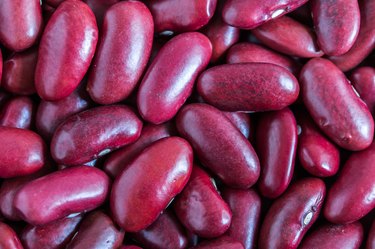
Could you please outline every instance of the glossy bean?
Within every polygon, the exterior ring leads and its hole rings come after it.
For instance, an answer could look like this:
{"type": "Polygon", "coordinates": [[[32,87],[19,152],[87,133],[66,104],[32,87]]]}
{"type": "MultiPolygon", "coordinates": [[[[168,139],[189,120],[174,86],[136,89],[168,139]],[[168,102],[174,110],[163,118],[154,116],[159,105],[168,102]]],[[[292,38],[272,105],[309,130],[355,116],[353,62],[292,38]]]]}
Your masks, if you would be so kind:
{"type": "Polygon", "coordinates": [[[2,222],[0,222],[0,248],[3,249],[23,249],[23,247],[15,231],[10,227],[6,224],[2,222]]]}
{"type": "Polygon", "coordinates": [[[191,247],[191,249],[244,249],[243,245],[239,242],[234,240],[231,238],[227,236],[223,236],[209,241],[205,241],[198,244],[197,246],[191,247]]]}
{"type": "Polygon", "coordinates": [[[86,3],[91,9],[95,15],[96,19],[99,29],[102,29],[103,20],[106,12],[111,6],[119,2],[119,0],[84,0],[86,3]]]}
{"type": "Polygon", "coordinates": [[[11,99],[5,104],[0,113],[0,125],[3,126],[19,128],[24,129],[30,129],[31,127],[35,111],[35,105],[31,98],[24,96],[25,97],[19,96],[21,97],[15,97],[11,99]]]}
{"type": "Polygon", "coordinates": [[[374,116],[375,112],[375,68],[371,67],[360,67],[355,70],[352,73],[350,77],[352,83],[354,87],[359,94],[361,98],[367,105],[369,109],[374,116]]]}
{"type": "Polygon", "coordinates": [[[235,112],[223,112],[226,117],[231,121],[244,136],[248,139],[250,138],[250,135],[254,135],[254,131],[252,126],[251,121],[249,114],[245,113],[235,112]]]}
{"type": "Polygon", "coordinates": [[[372,225],[369,232],[366,245],[366,249],[375,249],[375,221],[373,221],[372,225]]]}

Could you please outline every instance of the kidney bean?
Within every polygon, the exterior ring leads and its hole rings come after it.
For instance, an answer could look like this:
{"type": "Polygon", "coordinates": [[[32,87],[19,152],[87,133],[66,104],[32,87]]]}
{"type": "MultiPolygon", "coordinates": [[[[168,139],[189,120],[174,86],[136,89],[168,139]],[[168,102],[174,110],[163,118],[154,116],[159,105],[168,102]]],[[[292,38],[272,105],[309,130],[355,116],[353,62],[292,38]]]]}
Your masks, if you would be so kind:
{"type": "Polygon", "coordinates": [[[91,9],[95,15],[96,19],[99,29],[101,29],[103,22],[104,17],[107,10],[113,5],[119,2],[119,0],[84,0],[84,1],[91,9]]]}
{"type": "Polygon", "coordinates": [[[35,106],[32,100],[28,97],[24,96],[16,97],[9,100],[1,110],[0,119],[0,125],[3,126],[19,128],[24,129],[30,129],[32,124],[32,120],[35,112],[35,106]]]}
{"type": "Polygon", "coordinates": [[[239,242],[234,240],[230,237],[226,236],[222,236],[222,237],[217,238],[210,241],[205,241],[198,244],[197,246],[191,247],[191,249],[244,249],[243,245],[239,242]]]}
{"type": "Polygon", "coordinates": [[[97,211],[92,213],[85,217],[80,226],[78,231],[70,243],[68,244],[67,249],[109,249],[116,248],[120,247],[124,238],[125,232],[117,228],[109,216],[104,213],[100,211],[97,211]]]}
{"type": "Polygon", "coordinates": [[[138,1],[125,1],[113,5],[106,13],[104,20],[102,37],[90,71],[88,82],[87,89],[92,99],[96,102],[102,104],[112,104],[123,100],[128,97],[135,87],[141,76],[146,66],[151,51],[153,36],[153,20],[150,12],[144,4],[138,1]]]}
{"type": "MultiPolygon", "coordinates": [[[[375,19],[373,18],[375,13],[375,2],[372,0],[364,0],[360,1],[359,0],[361,17],[360,24],[360,28],[358,36],[354,44],[348,52],[342,55],[338,56],[332,56],[328,58],[337,65],[338,68],[345,72],[355,67],[363,61],[371,52],[375,47],[375,19]]],[[[345,25],[348,25],[347,21],[345,25]]]]}
{"type": "Polygon", "coordinates": [[[291,12],[287,15],[291,17],[294,19],[308,26],[313,27],[313,22],[311,14],[311,3],[309,0],[308,2],[302,5],[296,9],[292,12],[291,12]]]}
{"type": "Polygon", "coordinates": [[[141,230],[152,224],[175,196],[182,191],[188,180],[191,173],[193,158],[192,148],[184,139],[176,137],[164,138],[152,144],[128,165],[114,181],[110,198],[110,204],[114,219],[121,227],[130,232],[136,232],[141,230]]]}
{"type": "Polygon", "coordinates": [[[23,247],[15,231],[10,227],[6,224],[2,222],[0,222],[0,248],[5,249],[23,249],[23,247]]]}
{"type": "Polygon", "coordinates": [[[366,249],[375,249],[375,221],[373,221],[372,225],[369,232],[366,245],[366,249]]]}
{"type": "Polygon", "coordinates": [[[4,0],[0,2],[0,42],[9,49],[15,51],[22,51],[32,46],[36,42],[42,31],[42,14],[41,5],[39,0],[4,0]]]}
{"type": "Polygon", "coordinates": [[[370,112],[364,102],[355,93],[346,77],[333,63],[326,59],[316,58],[309,61],[303,68],[300,76],[301,90],[303,101],[310,114],[315,122],[326,135],[342,148],[355,151],[364,149],[370,145],[373,139],[374,131],[374,122],[370,112]]]}
{"type": "Polygon", "coordinates": [[[84,3],[78,0],[67,0],[60,4],[53,14],[47,24],[41,39],[39,47],[37,64],[35,74],[35,85],[37,92],[42,99],[50,101],[56,101],[64,98],[71,94],[77,87],[88,69],[95,52],[98,36],[98,29],[96,24],[95,17],[90,8],[84,3]]]}
{"type": "Polygon", "coordinates": [[[211,57],[212,49],[211,43],[207,37],[197,32],[192,32],[179,35],[171,39],[159,52],[147,71],[140,85],[137,98],[137,102],[139,113],[145,120],[155,124],[159,124],[172,119],[191,93],[195,81],[199,74],[207,65],[211,57]]]}
{"type": "Polygon", "coordinates": [[[68,165],[77,165],[94,159],[102,156],[120,147],[136,141],[140,135],[142,127],[142,123],[131,109],[127,106],[115,105],[113,106],[104,106],[93,108],[83,112],[74,115],[65,120],[56,130],[51,141],[51,155],[57,163],[68,165]]]}
{"type": "MultiPolygon", "coordinates": [[[[26,249],[55,249],[64,248],[73,236],[79,225],[82,219],[82,213],[73,217],[67,217],[52,223],[42,226],[34,226],[28,225],[23,231],[21,235],[21,240],[25,248],[26,249]]],[[[95,240],[95,237],[91,238],[95,240]]]]}
{"type": "Polygon", "coordinates": [[[62,3],[67,0],[45,0],[45,3],[55,8],[56,8],[62,3]]]}
{"type": "Polygon", "coordinates": [[[45,145],[41,137],[37,134],[29,130],[9,127],[0,126],[0,135],[1,139],[0,148],[0,178],[9,178],[31,174],[41,169],[45,162],[46,150],[45,145]]]}
{"type": "Polygon", "coordinates": [[[23,95],[30,95],[35,93],[34,78],[38,52],[37,48],[33,48],[21,53],[14,53],[8,58],[4,61],[4,67],[3,72],[2,85],[4,88],[6,90],[13,93],[23,95]]]}
{"type": "Polygon", "coordinates": [[[251,29],[255,28],[260,25],[273,19],[292,11],[307,2],[307,0],[260,0],[230,0],[226,1],[223,9],[222,14],[224,21],[230,25],[243,29],[251,29]]]}
{"type": "Polygon", "coordinates": [[[312,249],[310,248],[319,249],[325,249],[329,248],[334,249],[343,249],[341,248],[350,249],[359,249],[363,238],[363,229],[361,223],[355,221],[355,223],[344,225],[340,225],[326,224],[319,227],[311,233],[305,237],[299,248],[302,249],[312,249]]]}
{"type": "Polygon", "coordinates": [[[251,122],[250,117],[247,113],[233,112],[223,112],[224,115],[231,121],[234,126],[236,126],[239,131],[249,140],[250,134],[253,135],[253,130],[251,122]]]}
{"type": "Polygon", "coordinates": [[[280,110],[293,103],[297,99],[299,91],[299,86],[295,77],[288,71],[284,68],[276,65],[265,63],[242,63],[240,64],[229,64],[217,66],[204,71],[200,76],[197,83],[197,90],[204,100],[218,108],[227,111],[244,111],[248,112],[259,111],[280,110]]]}
{"type": "Polygon", "coordinates": [[[244,249],[250,249],[255,248],[256,243],[257,239],[259,226],[260,222],[261,206],[261,200],[259,196],[255,191],[251,189],[247,190],[241,190],[235,189],[225,188],[222,193],[223,198],[229,205],[232,212],[232,219],[231,224],[226,234],[236,240],[242,243],[244,249]]]}
{"type": "Polygon", "coordinates": [[[158,249],[181,249],[186,248],[187,244],[187,239],[184,230],[175,217],[171,211],[167,211],[162,213],[154,223],[145,229],[138,232],[131,236],[142,245],[147,248],[158,249]]]}
{"type": "Polygon", "coordinates": [[[367,105],[369,109],[374,116],[375,112],[375,96],[374,98],[375,90],[375,69],[371,67],[360,67],[353,71],[350,78],[353,85],[359,94],[361,98],[367,105]]]}
{"type": "Polygon", "coordinates": [[[318,217],[322,206],[325,195],[325,186],[323,181],[317,178],[305,178],[291,185],[285,193],[284,195],[274,201],[264,218],[260,233],[259,242],[259,249],[272,248],[288,248],[293,249],[297,248],[302,238],[318,217]]]}
{"type": "Polygon", "coordinates": [[[375,142],[371,146],[364,150],[351,155],[344,165],[337,179],[329,191],[324,211],[324,215],[330,222],[342,224],[353,222],[360,219],[372,210],[375,206],[375,164],[375,142]]]}

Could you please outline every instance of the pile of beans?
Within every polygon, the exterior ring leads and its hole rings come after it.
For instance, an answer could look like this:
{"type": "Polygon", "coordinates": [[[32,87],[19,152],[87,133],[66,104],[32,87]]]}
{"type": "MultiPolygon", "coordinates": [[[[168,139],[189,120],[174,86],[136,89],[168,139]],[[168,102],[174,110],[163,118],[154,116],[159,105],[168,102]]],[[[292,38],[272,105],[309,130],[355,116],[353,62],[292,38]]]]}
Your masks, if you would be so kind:
{"type": "Polygon", "coordinates": [[[0,249],[118,249],[256,249],[375,249],[375,153],[374,130],[375,96],[375,0],[129,0],[0,0],[0,249]]]}

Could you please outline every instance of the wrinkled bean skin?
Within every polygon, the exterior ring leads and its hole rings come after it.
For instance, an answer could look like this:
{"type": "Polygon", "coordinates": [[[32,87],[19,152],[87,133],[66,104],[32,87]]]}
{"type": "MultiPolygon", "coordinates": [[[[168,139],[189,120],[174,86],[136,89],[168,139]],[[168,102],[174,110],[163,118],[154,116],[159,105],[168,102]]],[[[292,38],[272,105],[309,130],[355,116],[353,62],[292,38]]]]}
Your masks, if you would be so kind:
{"type": "Polygon", "coordinates": [[[350,78],[353,85],[356,90],[359,94],[361,98],[367,105],[372,114],[375,114],[375,68],[371,67],[360,67],[353,71],[350,78]]]}
{"type": "Polygon", "coordinates": [[[252,126],[249,114],[245,113],[235,112],[223,112],[225,116],[229,119],[246,138],[249,139],[251,133],[252,136],[254,132],[251,126],[252,126]]]}
{"type": "Polygon", "coordinates": [[[15,231],[10,227],[6,224],[2,222],[0,222],[0,248],[3,249],[23,249],[23,247],[15,231]]]}
{"type": "Polygon", "coordinates": [[[1,139],[0,148],[0,178],[9,178],[31,174],[41,169],[45,162],[46,152],[46,147],[41,137],[37,134],[29,130],[10,127],[4,127],[0,126],[0,135],[1,139]]]}
{"type": "Polygon", "coordinates": [[[326,59],[316,58],[309,61],[303,68],[300,75],[301,92],[304,104],[315,122],[324,133],[338,145],[344,149],[356,151],[364,149],[370,145],[373,139],[374,131],[374,121],[366,105],[356,94],[345,76],[333,63],[326,59]]]}
{"type": "Polygon", "coordinates": [[[133,232],[137,232],[147,227],[152,224],[175,196],[182,191],[186,184],[192,171],[193,155],[192,149],[188,142],[181,138],[177,137],[168,137],[155,142],[146,149],[126,167],[114,181],[110,198],[110,205],[114,220],[126,231],[133,232]]]}
{"type": "Polygon", "coordinates": [[[343,224],[357,221],[371,211],[375,206],[375,164],[375,144],[373,143],[370,147],[360,152],[354,153],[352,154],[343,166],[337,179],[329,190],[324,210],[324,215],[327,220],[333,223],[343,224]]]}
{"type": "Polygon", "coordinates": [[[13,203],[20,217],[31,225],[44,225],[62,218],[73,213],[92,210],[101,205],[105,200],[109,191],[109,187],[110,181],[107,175],[100,170],[93,167],[82,166],[78,166],[57,171],[32,181],[23,186],[16,194],[13,203]]]}
{"type": "Polygon", "coordinates": [[[225,2],[225,4],[222,13],[223,18],[225,22],[232,26],[237,27],[243,29],[252,29],[279,16],[284,15],[292,11],[307,2],[307,0],[260,0],[229,0],[225,2]]]}
{"type": "Polygon", "coordinates": [[[194,83],[199,74],[208,64],[211,57],[212,49],[212,45],[207,37],[197,32],[192,32],[179,35],[171,39],[168,43],[163,46],[149,67],[140,85],[137,97],[137,104],[139,112],[143,119],[155,124],[160,124],[173,118],[179,109],[190,95],[192,91],[194,83]]]}
{"type": "Polygon", "coordinates": [[[215,108],[206,104],[191,104],[185,106],[178,115],[176,121],[176,125],[180,135],[188,140],[194,149],[201,163],[208,168],[222,180],[224,184],[233,187],[246,189],[253,185],[258,179],[260,172],[260,167],[258,158],[252,146],[249,142],[231,122],[226,118],[222,112],[215,108]]]}
{"type": "Polygon", "coordinates": [[[108,9],[113,5],[119,2],[119,0],[84,0],[84,1],[91,9],[95,15],[99,30],[100,29],[102,29],[102,25],[105,14],[108,9]]]}
{"type": "Polygon", "coordinates": [[[0,113],[0,126],[13,127],[23,129],[30,129],[35,111],[35,105],[32,100],[28,97],[24,96],[18,96],[20,97],[15,97],[11,99],[5,104],[0,113]]]}
{"type": "Polygon", "coordinates": [[[35,85],[38,95],[43,99],[49,101],[56,101],[64,98],[70,95],[76,88],[87,71],[93,58],[98,38],[98,29],[94,15],[89,7],[84,3],[78,0],[66,0],[58,7],[51,17],[46,26],[39,45],[38,57],[35,74],[35,85]]]}
{"type": "Polygon", "coordinates": [[[360,12],[357,0],[334,0],[330,1],[320,0],[311,1],[311,8],[317,40],[320,47],[326,55],[335,56],[345,54],[352,47],[358,36],[360,25],[360,12]]]}
{"type": "Polygon", "coordinates": [[[167,211],[162,213],[154,223],[145,229],[138,232],[132,235],[132,238],[137,241],[146,248],[155,249],[181,249],[186,248],[187,244],[187,240],[184,229],[179,223],[171,211],[167,211]]]}
{"type": "Polygon", "coordinates": [[[114,5],[106,12],[102,29],[102,35],[89,75],[87,89],[92,99],[99,104],[112,104],[123,100],[128,97],[136,86],[147,64],[151,50],[153,38],[153,20],[150,12],[144,4],[138,1],[125,1],[114,5]]]}
{"type": "Polygon", "coordinates": [[[223,236],[209,241],[205,241],[198,244],[197,246],[191,247],[191,249],[244,249],[243,245],[239,242],[234,240],[231,238],[227,236],[223,236]]]}
{"type": "Polygon", "coordinates": [[[369,232],[366,245],[366,249],[375,249],[375,221],[373,221],[372,225],[369,232]]]}
{"type": "Polygon", "coordinates": [[[101,211],[97,211],[92,213],[85,217],[81,224],[77,233],[69,244],[66,248],[69,249],[109,249],[116,248],[120,247],[124,238],[125,233],[123,230],[119,230],[113,222],[110,217],[101,211]]]}
{"type": "Polygon", "coordinates": [[[8,58],[4,62],[2,85],[5,90],[9,91],[9,92],[21,95],[30,95],[35,93],[34,78],[38,52],[36,48],[34,48],[21,53],[14,53],[8,58]]]}
{"type": "Polygon", "coordinates": [[[296,153],[297,145],[297,128],[296,121],[292,112],[287,108],[279,111],[266,113],[262,115],[258,121],[256,136],[256,149],[260,162],[261,168],[261,172],[258,184],[259,191],[264,196],[268,198],[275,198],[281,195],[287,188],[293,176],[296,153]]]}
{"type": "Polygon", "coordinates": [[[42,226],[34,226],[28,225],[23,231],[21,235],[21,240],[25,248],[26,249],[55,249],[64,248],[71,239],[77,229],[79,224],[82,219],[82,215],[76,215],[78,216],[64,218],[55,222],[42,226]]]}
{"type": "Polygon", "coordinates": [[[302,249],[328,249],[326,248],[335,249],[359,249],[362,242],[363,236],[363,228],[360,222],[355,222],[355,223],[344,225],[340,225],[326,224],[319,227],[311,233],[305,237],[299,248],[302,249]]]}
{"type": "MultiPolygon", "coordinates": [[[[371,52],[375,47],[375,20],[374,16],[375,12],[375,1],[371,0],[364,0],[360,1],[359,0],[361,17],[360,24],[360,28],[358,36],[354,44],[348,52],[340,56],[332,56],[328,58],[337,65],[337,67],[341,70],[345,72],[355,67],[363,61],[371,52]]],[[[349,23],[345,22],[345,26],[349,23]]]]}
{"type": "Polygon", "coordinates": [[[287,16],[282,17],[271,21],[251,31],[253,35],[263,43],[269,47],[277,51],[288,55],[302,57],[304,58],[319,57],[323,55],[323,53],[319,48],[316,43],[316,38],[314,33],[310,29],[310,28],[298,22],[287,16]]]}
{"type": "Polygon", "coordinates": [[[207,24],[212,17],[214,13],[216,6],[217,0],[199,0],[195,1],[173,0],[160,0],[156,1],[152,0],[144,0],[144,1],[150,10],[154,19],[155,25],[155,32],[160,33],[166,31],[170,31],[179,33],[193,31],[197,30],[207,24]]]}
{"type": "Polygon", "coordinates": [[[305,178],[291,185],[285,193],[281,197],[274,201],[265,217],[261,228],[259,240],[259,249],[274,248],[281,248],[296,249],[305,234],[318,217],[322,206],[325,195],[325,186],[323,181],[317,178],[305,178]]]}
{"type": "Polygon", "coordinates": [[[90,109],[86,111],[71,116],[58,126],[53,136],[51,143],[51,154],[55,161],[60,164],[71,165],[76,165],[87,162],[104,155],[120,147],[136,141],[140,135],[142,127],[142,123],[133,111],[129,107],[122,105],[115,105],[113,106],[102,106],[90,109]]]}
{"type": "Polygon", "coordinates": [[[43,22],[41,5],[39,0],[4,0],[0,2],[0,42],[9,49],[15,51],[22,51],[32,46],[36,41],[42,31],[43,22]]]}
{"type": "Polygon", "coordinates": [[[299,86],[296,78],[288,71],[284,68],[276,65],[265,63],[241,63],[239,64],[227,64],[213,67],[203,72],[198,79],[197,86],[198,93],[202,96],[205,101],[222,110],[227,111],[239,111],[252,112],[276,110],[282,109],[296,101],[299,93],[299,86]]]}
{"type": "Polygon", "coordinates": [[[225,233],[231,224],[232,213],[227,203],[220,196],[212,180],[208,174],[197,166],[194,166],[191,176],[188,183],[184,189],[174,202],[173,208],[178,218],[187,229],[197,235],[204,238],[215,238],[225,233]]]}
{"type": "Polygon", "coordinates": [[[226,188],[222,193],[223,198],[228,204],[232,212],[232,221],[230,226],[226,234],[236,240],[242,243],[244,249],[250,249],[255,248],[256,243],[257,239],[260,219],[261,209],[261,200],[258,194],[253,190],[242,190],[226,188]]]}

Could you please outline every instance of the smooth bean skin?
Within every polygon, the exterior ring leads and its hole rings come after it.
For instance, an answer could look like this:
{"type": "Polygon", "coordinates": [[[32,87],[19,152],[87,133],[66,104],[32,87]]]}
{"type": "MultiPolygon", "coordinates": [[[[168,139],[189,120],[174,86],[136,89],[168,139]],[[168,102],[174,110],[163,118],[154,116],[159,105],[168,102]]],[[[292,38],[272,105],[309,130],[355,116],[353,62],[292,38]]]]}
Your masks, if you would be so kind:
{"type": "Polygon", "coordinates": [[[87,162],[104,155],[120,147],[131,143],[137,140],[140,135],[142,127],[142,122],[129,107],[122,105],[115,105],[111,106],[102,106],[90,109],[71,116],[58,126],[53,136],[51,143],[51,154],[54,160],[59,164],[72,165],[76,165],[87,162]]]}
{"type": "MultiPolygon", "coordinates": [[[[342,55],[338,56],[332,56],[328,58],[341,70],[345,72],[350,70],[354,68],[364,60],[371,52],[375,47],[375,18],[373,18],[375,13],[375,2],[372,0],[362,0],[364,1],[359,1],[361,17],[360,24],[360,28],[358,36],[354,44],[348,52],[342,55]]],[[[345,25],[348,25],[347,21],[345,25]]]]}
{"type": "Polygon", "coordinates": [[[218,109],[206,104],[191,104],[185,106],[180,112],[177,117],[176,122],[177,129],[181,136],[186,138],[190,143],[194,149],[201,163],[208,168],[223,181],[226,185],[237,188],[248,188],[254,184],[259,177],[260,171],[260,167],[258,158],[251,144],[230,121],[218,109]]]}
{"type": "Polygon", "coordinates": [[[357,221],[371,211],[375,206],[375,184],[374,180],[375,174],[375,144],[373,143],[366,149],[357,153],[353,153],[345,163],[337,179],[329,190],[324,210],[324,215],[327,220],[333,223],[343,224],[357,221]]]}
{"type": "Polygon", "coordinates": [[[72,238],[80,223],[83,215],[79,214],[79,215],[72,217],[67,217],[47,225],[41,226],[36,226],[28,225],[22,232],[21,236],[21,240],[25,248],[26,249],[55,249],[64,248],[71,239],[72,238]]]}
{"type": "Polygon", "coordinates": [[[146,124],[143,129],[140,136],[135,142],[120,149],[110,154],[108,158],[104,163],[103,170],[110,176],[114,178],[121,173],[124,168],[137,156],[147,147],[152,144],[152,143],[165,137],[168,137],[174,134],[172,124],[165,123],[160,125],[146,124]]]}
{"type": "Polygon", "coordinates": [[[311,5],[312,19],[313,17],[315,31],[317,35],[317,40],[320,47],[326,55],[335,56],[345,54],[352,47],[358,36],[360,25],[360,12],[357,0],[336,0],[332,1],[317,0],[311,1],[311,5]]]}
{"type": "Polygon", "coordinates": [[[35,93],[34,79],[35,71],[37,60],[38,52],[37,48],[32,48],[24,52],[11,54],[11,56],[4,61],[2,84],[5,90],[9,91],[9,92],[21,95],[30,95],[35,93]]]}
{"type": "Polygon", "coordinates": [[[363,239],[363,228],[360,222],[356,222],[354,223],[345,225],[327,224],[323,225],[319,227],[311,233],[306,236],[301,244],[300,249],[325,249],[329,248],[334,249],[359,249],[363,239]]]}
{"type": "Polygon", "coordinates": [[[231,224],[226,234],[230,237],[242,243],[244,249],[250,249],[255,248],[260,223],[261,207],[261,200],[258,194],[253,189],[244,190],[225,188],[222,193],[223,198],[228,204],[232,212],[232,219],[231,224]]]}
{"type": "Polygon", "coordinates": [[[350,79],[354,87],[359,94],[361,98],[367,105],[372,114],[375,114],[375,96],[374,98],[375,90],[375,68],[371,67],[359,67],[353,71],[350,77],[350,79]]]}
{"type": "Polygon", "coordinates": [[[0,178],[11,178],[31,174],[42,168],[45,162],[46,152],[46,147],[41,137],[32,131],[11,127],[0,126],[0,135],[1,139],[0,148],[0,178]]]}
{"type": "Polygon", "coordinates": [[[111,218],[101,211],[95,211],[84,218],[80,226],[78,231],[66,248],[69,249],[106,249],[119,248],[121,245],[124,238],[125,232],[122,230],[117,228],[111,219],[111,218]]]}
{"type": "Polygon", "coordinates": [[[167,211],[162,213],[154,223],[145,229],[133,234],[132,233],[132,238],[139,242],[139,243],[146,248],[159,249],[182,249],[187,247],[187,239],[184,228],[180,224],[175,217],[171,211],[167,211]]]}
{"type": "Polygon", "coordinates": [[[187,229],[197,235],[204,238],[215,238],[225,233],[231,224],[232,213],[227,203],[222,199],[214,185],[213,181],[207,173],[197,166],[194,166],[191,176],[188,183],[184,189],[174,202],[173,208],[178,218],[187,229]]]}
{"type": "Polygon", "coordinates": [[[213,67],[203,72],[200,76],[197,83],[197,88],[198,92],[206,102],[224,111],[235,111],[254,112],[276,110],[280,110],[295,102],[299,93],[299,86],[297,80],[289,71],[282,67],[276,65],[265,63],[242,63],[238,64],[226,64],[213,67]]]}
{"type": "Polygon", "coordinates": [[[84,166],[77,166],[70,168],[64,169],[47,175],[32,181],[23,186],[17,193],[14,199],[13,203],[20,217],[31,225],[44,225],[62,218],[74,213],[92,210],[103,204],[108,194],[110,181],[108,176],[103,172],[97,168],[84,166]]]}
{"type": "Polygon", "coordinates": [[[231,238],[227,236],[223,236],[209,241],[205,241],[198,244],[197,246],[191,247],[191,249],[244,249],[243,245],[239,242],[234,240],[231,238]]]}
{"type": "Polygon", "coordinates": [[[168,43],[163,46],[149,67],[142,81],[138,91],[137,100],[138,110],[143,119],[155,124],[159,124],[167,121],[173,118],[180,108],[191,94],[195,81],[199,74],[203,71],[210,61],[212,50],[212,45],[207,37],[197,32],[189,32],[177,36],[171,39],[168,43]]]}
{"type": "Polygon", "coordinates": [[[317,45],[316,40],[315,34],[310,30],[310,28],[298,22],[287,16],[283,16],[275,20],[270,21],[263,25],[251,31],[253,35],[264,44],[273,49],[277,51],[288,55],[306,58],[319,57],[323,55],[323,53],[317,45]]]}
{"type": "Polygon", "coordinates": [[[217,0],[199,0],[195,1],[173,0],[160,0],[156,1],[152,0],[144,0],[144,1],[150,10],[154,19],[155,27],[155,32],[160,33],[166,31],[170,31],[178,33],[193,31],[197,30],[207,24],[212,17],[216,8],[216,4],[217,0]]]}
{"type": "Polygon", "coordinates": [[[152,224],[175,196],[183,190],[190,176],[192,170],[193,156],[192,148],[186,140],[178,137],[168,137],[155,142],[146,149],[125,168],[116,178],[113,184],[110,200],[110,205],[114,220],[126,231],[133,232],[137,232],[147,227],[152,224]]]}
{"type": "Polygon", "coordinates": [[[253,29],[262,24],[282,15],[284,15],[292,11],[307,2],[307,0],[260,0],[229,0],[225,2],[225,4],[222,13],[223,18],[225,22],[232,26],[237,27],[243,29],[253,29]]]}
{"type": "Polygon", "coordinates": [[[315,122],[324,133],[338,145],[345,149],[355,151],[364,149],[370,145],[373,139],[374,131],[374,121],[368,108],[364,102],[357,96],[349,82],[345,76],[333,63],[326,59],[316,58],[309,61],[303,68],[300,75],[301,92],[304,104],[315,122]]]}
{"type": "Polygon", "coordinates": [[[84,1],[91,9],[95,15],[98,26],[98,27],[101,31],[102,27],[103,21],[106,11],[113,5],[119,2],[119,0],[84,0],[84,1]]]}
{"type": "Polygon", "coordinates": [[[0,2],[0,42],[9,49],[15,51],[22,51],[32,46],[36,41],[42,31],[43,22],[41,5],[39,0],[4,0],[0,2]]]}
{"type": "Polygon", "coordinates": [[[15,231],[10,227],[6,224],[2,222],[0,222],[0,248],[3,249],[23,249],[23,247],[15,231]]]}
{"type": "Polygon", "coordinates": [[[31,98],[24,96],[20,96],[18,97],[14,97],[7,102],[1,110],[0,115],[0,126],[13,127],[23,129],[30,129],[32,124],[33,118],[35,111],[35,105],[31,98]]]}
{"type": "Polygon", "coordinates": [[[142,2],[136,1],[124,1],[116,4],[109,8],[105,14],[101,37],[97,51],[88,78],[87,90],[94,101],[100,104],[112,104],[123,100],[128,97],[136,86],[147,64],[151,50],[153,38],[153,20],[150,12],[142,2]]]}
{"type": "Polygon", "coordinates": [[[367,238],[366,249],[375,249],[375,222],[374,220],[371,227],[367,238]]]}
{"type": "Polygon", "coordinates": [[[326,189],[323,181],[317,178],[305,178],[291,185],[285,193],[284,195],[274,201],[267,213],[265,217],[260,231],[259,244],[259,249],[274,248],[284,248],[293,249],[297,248],[303,237],[318,217],[324,200],[326,189]]]}
{"type": "Polygon", "coordinates": [[[98,29],[94,15],[89,7],[81,1],[77,0],[67,0],[61,3],[51,17],[46,26],[39,45],[38,57],[35,74],[35,85],[38,95],[43,99],[49,101],[56,101],[64,98],[70,95],[77,87],[83,78],[88,69],[93,58],[98,38],[98,29]]]}
{"type": "Polygon", "coordinates": [[[248,139],[250,138],[250,135],[254,135],[253,132],[254,132],[251,122],[249,114],[245,113],[235,112],[223,112],[226,117],[231,121],[244,136],[248,139]]]}

